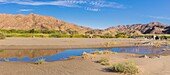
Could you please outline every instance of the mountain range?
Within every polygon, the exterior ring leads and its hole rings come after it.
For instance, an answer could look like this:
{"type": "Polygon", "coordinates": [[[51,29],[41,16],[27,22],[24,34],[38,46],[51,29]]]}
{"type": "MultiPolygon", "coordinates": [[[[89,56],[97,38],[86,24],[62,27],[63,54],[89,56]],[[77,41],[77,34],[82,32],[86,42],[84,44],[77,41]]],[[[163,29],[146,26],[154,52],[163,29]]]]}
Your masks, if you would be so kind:
{"type": "Polygon", "coordinates": [[[81,26],[74,24],[66,22],[50,16],[43,16],[36,14],[30,14],[26,16],[22,14],[15,15],[9,14],[0,14],[0,29],[11,30],[9,29],[24,30],[29,30],[33,29],[38,30],[59,30],[63,31],[70,30],[77,31],[82,34],[84,34],[88,31],[93,31],[99,34],[108,34],[106,33],[112,34],[112,35],[117,33],[118,32],[123,32],[129,34],[133,33],[142,34],[170,34],[170,26],[165,24],[162,24],[158,22],[153,22],[146,24],[138,24],[126,25],[122,25],[110,27],[106,29],[100,30],[102,29],[95,29],[87,27],[81,26]]]}

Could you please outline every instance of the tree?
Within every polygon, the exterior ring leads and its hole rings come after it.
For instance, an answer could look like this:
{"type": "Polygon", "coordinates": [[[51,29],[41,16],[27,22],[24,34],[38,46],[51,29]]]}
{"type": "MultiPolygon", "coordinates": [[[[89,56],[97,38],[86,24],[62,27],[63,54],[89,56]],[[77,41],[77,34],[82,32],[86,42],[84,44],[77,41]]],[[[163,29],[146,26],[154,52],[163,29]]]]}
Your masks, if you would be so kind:
{"type": "Polygon", "coordinates": [[[35,29],[31,29],[30,31],[29,29],[29,33],[35,33],[35,29]]]}
{"type": "Polygon", "coordinates": [[[127,33],[117,32],[118,33],[114,36],[117,38],[126,38],[127,37],[126,34],[127,33]]]}
{"type": "Polygon", "coordinates": [[[88,34],[96,34],[96,32],[92,30],[91,31],[87,31],[85,32],[86,36],[88,34]]]}
{"type": "Polygon", "coordinates": [[[108,33],[106,33],[102,36],[100,37],[104,38],[113,38],[112,34],[108,33]]]}

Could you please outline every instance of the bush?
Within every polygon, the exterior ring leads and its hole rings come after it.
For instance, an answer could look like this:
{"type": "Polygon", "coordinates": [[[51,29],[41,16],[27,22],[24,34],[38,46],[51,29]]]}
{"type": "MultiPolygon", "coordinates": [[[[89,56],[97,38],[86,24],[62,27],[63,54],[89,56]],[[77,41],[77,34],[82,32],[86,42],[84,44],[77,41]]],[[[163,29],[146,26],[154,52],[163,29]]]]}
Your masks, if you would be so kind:
{"type": "Polygon", "coordinates": [[[33,63],[38,65],[41,64],[46,61],[45,60],[45,59],[41,58],[43,59],[40,59],[33,63]]]}
{"type": "Polygon", "coordinates": [[[5,39],[5,34],[4,36],[1,32],[0,34],[0,39],[5,39]]]}
{"type": "Polygon", "coordinates": [[[79,35],[77,34],[78,35],[73,35],[72,38],[87,38],[88,36],[80,34],[79,35]]]}
{"type": "Polygon", "coordinates": [[[99,37],[104,38],[115,38],[111,35],[113,34],[107,33],[106,33],[103,35],[99,37]]]}
{"type": "Polygon", "coordinates": [[[110,65],[109,61],[110,62],[111,61],[107,58],[104,57],[102,58],[96,62],[99,63],[102,65],[110,65]]]}
{"type": "Polygon", "coordinates": [[[37,34],[27,33],[23,34],[17,33],[9,33],[11,34],[6,34],[6,37],[37,37],[46,38],[50,36],[47,34],[37,34]]]}
{"type": "Polygon", "coordinates": [[[127,61],[113,65],[112,70],[118,72],[126,74],[131,75],[137,74],[139,71],[139,70],[135,63],[131,61],[127,61]]]}
{"type": "Polygon", "coordinates": [[[117,38],[127,38],[129,36],[126,36],[126,33],[123,33],[119,32],[114,36],[117,38]]]}
{"type": "Polygon", "coordinates": [[[62,36],[59,34],[52,34],[48,37],[56,38],[60,38],[62,36]]]}
{"type": "Polygon", "coordinates": [[[96,57],[92,54],[89,54],[85,52],[83,52],[82,57],[82,59],[94,59],[96,57]]]}

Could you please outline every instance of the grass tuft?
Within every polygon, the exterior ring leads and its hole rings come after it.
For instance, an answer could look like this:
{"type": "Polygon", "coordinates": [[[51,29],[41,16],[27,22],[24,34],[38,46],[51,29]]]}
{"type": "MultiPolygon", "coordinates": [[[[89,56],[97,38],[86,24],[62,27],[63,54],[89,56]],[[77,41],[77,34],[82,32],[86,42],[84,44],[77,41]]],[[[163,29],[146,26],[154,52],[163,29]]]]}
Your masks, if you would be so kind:
{"type": "Polygon", "coordinates": [[[118,72],[129,75],[135,75],[140,72],[139,71],[139,70],[137,66],[134,62],[130,61],[127,61],[113,65],[112,69],[113,71],[118,72]]]}
{"type": "Polygon", "coordinates": [[[95,57],[95,55],[86,53],[87,52],[83,52],[82,57],[82,59],[94,59],[95,57]]]}
{"type": "Polygon", "coordinates": [[[99,63],[102,65],[110,65],[110,59],[105,57],[101,58],[101,59],[96,62],[99,63]]]}

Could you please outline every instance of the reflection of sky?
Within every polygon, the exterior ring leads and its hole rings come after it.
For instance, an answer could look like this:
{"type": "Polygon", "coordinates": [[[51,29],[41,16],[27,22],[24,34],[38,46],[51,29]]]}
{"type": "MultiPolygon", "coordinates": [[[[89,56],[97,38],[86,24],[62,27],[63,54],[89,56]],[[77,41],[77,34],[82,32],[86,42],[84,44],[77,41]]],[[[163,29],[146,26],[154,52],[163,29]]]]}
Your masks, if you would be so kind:
{"type": "MultiPolygon", "coordinates": [[[[45,59],[47,61],[55,61],[65,59],[71,56],[82,56],[80,55],[84,52],[90,53],[93,52],[97,50],[99,51],[106,50],[105,48],[101,48],[97,49],[74,49],[66,50],[62,52],[55,54],[51,56],[44,56],[36,58],[30,58],[26,56],[22,58],[13,57],[11,58],[6,58],[11,61],[22,62],[34,62],[41,59],[45,59]]],[[[163,52],[162,53],[163,48],[167,48],[164,46],[160,48],[148,47],[134,47],[118,48],[111,48],[107,49],[110,50],[114,52],[127,53],[143,54],[162,54],[163,52]]],[[[5,61],[2,59],[0,59],[0,61],[5,61]]]]}

